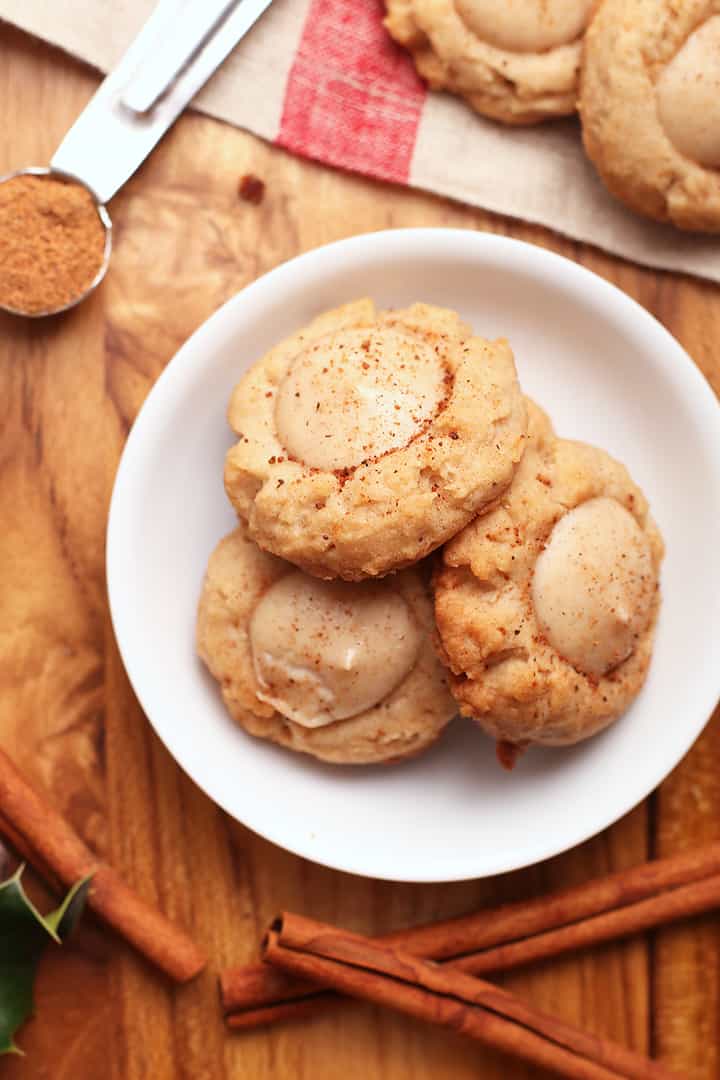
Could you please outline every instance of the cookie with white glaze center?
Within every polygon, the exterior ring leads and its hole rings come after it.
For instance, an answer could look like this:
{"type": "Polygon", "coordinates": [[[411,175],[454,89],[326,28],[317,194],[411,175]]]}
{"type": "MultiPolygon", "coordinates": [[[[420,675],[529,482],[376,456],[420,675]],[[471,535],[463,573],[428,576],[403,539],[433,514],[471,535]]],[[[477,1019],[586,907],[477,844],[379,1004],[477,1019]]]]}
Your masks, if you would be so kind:
{"type": "Polygon", "coordinates": [[[446,89],[463,97],[479,113],[508,124],[530,124],[575,112],[583,37],[597,0],[506,0],[500,4],[495,0],[386,0],[387,15],[384,23],[393,38],[411,52],[418,71],[433,89],[446,89]]]}
{"type": "Polygon", "coordinates": [[[493,510],[481,516],[445,546],[435,585],[436,617],[442,655],[451,672],[451,689],[462,711],[501,743],[563,745],[580,741],[601,730],[622,714],[642,687],[649,665],[659,598],[658,575],[664,547],[644,497],[623,466],[600,449],[556,437],[542,411],[530,403],[529,445],[512,487],[493,510]]]}
{"type": "Polygon", "coordinates": [[[318,577],[352,580],[381,576],[415,562],[434,550],[504,492],[513,476],[524,449],[526,413],[511,350],[504,340],[490,342],[474,335],[453,311],[419,303],[398,311],[377,311],[371,300],[361,300],[324,314],[273,349],[250,369],[232,394],[227,417],[239,440],[226,456],[225,485],[228,496],[255,543],[318,577]]]}
{"type": "Polygon", "coordinates": [[[583,139],[586,151],[609,190],[635,211],[687,230],[720,232],[720,0],[606,0],[586,36],[580,98],[583,139]]]}
{"type": "Polygon", "coordinates": [[[220,542],[209,560],[198,611],[196,648],[218,684],[229,713],[248,733],[320,759],[341,764],[364,764],[397,761],[420,753],[437,739],[457,709],[447,686],[447,675],[432,646],[433,614],[425,568],[413,568],[374,583],[325,582],[302,573],[288,563],[262,552],[239,527],[220,542]]]}

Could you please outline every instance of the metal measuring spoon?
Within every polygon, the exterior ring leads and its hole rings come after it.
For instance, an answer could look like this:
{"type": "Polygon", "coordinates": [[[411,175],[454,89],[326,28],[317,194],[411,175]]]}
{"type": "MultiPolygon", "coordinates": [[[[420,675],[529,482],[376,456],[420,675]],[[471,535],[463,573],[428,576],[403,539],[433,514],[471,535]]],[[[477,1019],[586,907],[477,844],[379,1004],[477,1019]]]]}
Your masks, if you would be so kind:
{"type": "Polygon", "coordinates": [[[22,175],[47,176],[81,184],[91,195],[106,236],[101,266],[87,288],[64,305],[46,310],[28,312],[0,304],[0,310],[31,317],[53,315],[76,306],[98,286],[108,269],[112,246],[112,225],[106,204],[140,165],[189,102],[270,4],[272,0],[203,0],[199,3],[183,3],[178,0],[161,0],[113,72],[106,77],[51,159],[50,166],[22,168],[0,178],[0,186],[22,175]]]}

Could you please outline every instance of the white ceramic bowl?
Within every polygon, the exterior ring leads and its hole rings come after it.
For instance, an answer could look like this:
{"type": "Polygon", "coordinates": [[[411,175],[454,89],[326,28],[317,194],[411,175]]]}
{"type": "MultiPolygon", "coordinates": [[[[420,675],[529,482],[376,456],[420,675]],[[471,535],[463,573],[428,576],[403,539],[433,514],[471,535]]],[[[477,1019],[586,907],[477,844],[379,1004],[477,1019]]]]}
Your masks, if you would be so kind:
{"type": "Polygon", "coordinates": [[[331,867],[375,877],[408,881],[451,881],[505,872],[555,855],[605,828],[643,799],[680,760],[706,723],[720,691],[720,415],[715,396],[686,354],[656,320],[623,293],[587,270],[546,250],[494,235],[458,230],[416,229],[359,236],[310,252],[275,269],[234,297],[193,334],[158,379],[131,431],[117,477],[109,519],[107,570],[113,623],[128,675],[152,725],[181,766],[212,799],[249,828],[293,852],[331,867]],[[559,434],[597,443],[625,462],[647,495],[666,542],[662,608],[650,678],[628,713],[605,733],[570,750],[530,750],[510,775],[497,767],[493,744],[468,721],[455,720],[441,742],[419,759],[394,767],[335,768],[251,738],[227,717],[215,685],[194,654],[195,610],[207,557],[234,522],[222,485],[223,456],[233,440],[224,420],[229,393],[247,366],[318,312],[368,294],[383,308],[423,300],[455,309],[484,337],[507,335],[515,351],[522,386],[548,410],[559,434]]]}

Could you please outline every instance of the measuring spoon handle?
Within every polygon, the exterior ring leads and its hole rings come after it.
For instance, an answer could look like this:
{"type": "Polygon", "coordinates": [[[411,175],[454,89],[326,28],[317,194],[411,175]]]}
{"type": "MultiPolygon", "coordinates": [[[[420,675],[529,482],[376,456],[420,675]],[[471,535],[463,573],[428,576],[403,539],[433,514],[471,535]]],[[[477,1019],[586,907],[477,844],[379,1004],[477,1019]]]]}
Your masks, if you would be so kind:
{"type": "Polygon", "coordinates": [[[52,166],[78,177],[90,187],[102,203],[106,203],[135,171],[188,103],[270,4],[272,0],[195,0],[191,3],[174,0],[161,0],[115,69],[109,74],[65,137],[52,159],[52,166]]]}

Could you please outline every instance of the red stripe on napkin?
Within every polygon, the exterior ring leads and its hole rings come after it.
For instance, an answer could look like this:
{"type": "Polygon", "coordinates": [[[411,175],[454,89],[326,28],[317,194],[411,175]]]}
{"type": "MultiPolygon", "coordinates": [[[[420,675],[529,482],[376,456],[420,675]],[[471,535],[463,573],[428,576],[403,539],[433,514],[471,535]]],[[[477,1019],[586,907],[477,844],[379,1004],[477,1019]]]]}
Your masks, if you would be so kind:
{"type": "Polygon", "coordinates": [[[337,166],[398,182],[407,182],[418,126],[426,92],[408,55],[394,44],[381,24],[385,8],[380,0],[312,0],[295,59],[287,82],[282,118],[277,143],[294,152],[337,166]]]}

